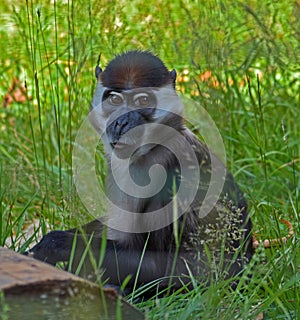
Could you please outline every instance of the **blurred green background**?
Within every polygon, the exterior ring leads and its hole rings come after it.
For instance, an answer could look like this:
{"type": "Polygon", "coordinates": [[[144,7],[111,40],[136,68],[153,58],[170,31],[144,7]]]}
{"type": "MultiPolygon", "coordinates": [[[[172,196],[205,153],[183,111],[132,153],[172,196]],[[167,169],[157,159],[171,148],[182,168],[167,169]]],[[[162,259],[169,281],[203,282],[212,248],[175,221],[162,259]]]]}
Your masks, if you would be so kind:
{"type": "MultiPolygon", "coordinates": [[[[115,54],[132,49],[148,49],[159,56],[170,69],[175,68],[178,74],[177,90],[203,106],[214,120],[223,138],[227,156],[227,165],[246,194],[258,239],[273,238],[287,234],[286,226],[280,224],[281,217],[293,223],[295,234],[286,246],[260,253],[265,256],[264,269],[254,277],[252,290],[232,293],[227,286],[217,300],[212,300],[216,291],[196,291],[187,297],[191,303],[188,310],[183,296],[172,296],[174,300],[161,300],[159,308],[153,301],[148,317],[160,319],[176,316],[180,319],[195,319],[195,314],[204,318],[220,316],[224,319],[253,319],[262,310],[266,310],[267,318],[293,319],[299,310],[299,234],[300,86],[300,1],[235,1],[231,0],[217,1],[137,1],[74,1],[18,1],[0,0],[0,200],[0,244],[21,251],[25,250],[40,232],[73,226],[85,219],[86,213],[77,196],[72,183],[72,146],[79,126],[88,113],[95,84],[94,69],[99,58],[102,68],[115,54]],[[263,283],[263,290],[257,289],[257,283],[263,283]],[[28,233],[29,226],[34,226],[32,231],[28,233]],[[199,303],[199,295],[204,299],[199,303]]],[[[105,175],[104,160],[100,153],[100,178],[105,175]]],[[[141,308],[145,310],[150,306],[141,304],[141,308]]]]}

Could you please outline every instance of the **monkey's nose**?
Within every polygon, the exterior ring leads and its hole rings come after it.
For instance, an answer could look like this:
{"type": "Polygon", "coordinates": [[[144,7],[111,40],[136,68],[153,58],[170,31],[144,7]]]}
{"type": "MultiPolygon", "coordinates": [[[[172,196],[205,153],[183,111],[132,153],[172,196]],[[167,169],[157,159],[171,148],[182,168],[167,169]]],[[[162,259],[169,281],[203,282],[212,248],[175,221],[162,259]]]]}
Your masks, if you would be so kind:
{"type": "Polygon", "coordinates": [[[114,125],[115,129],[119,129],[118,128],[121,130],[125,128],[126,128],[126,125],[127,127],[129,123],[127,122],[129,121],[123,121],[125,122],[119,121],[117,120],[114,125]]]}

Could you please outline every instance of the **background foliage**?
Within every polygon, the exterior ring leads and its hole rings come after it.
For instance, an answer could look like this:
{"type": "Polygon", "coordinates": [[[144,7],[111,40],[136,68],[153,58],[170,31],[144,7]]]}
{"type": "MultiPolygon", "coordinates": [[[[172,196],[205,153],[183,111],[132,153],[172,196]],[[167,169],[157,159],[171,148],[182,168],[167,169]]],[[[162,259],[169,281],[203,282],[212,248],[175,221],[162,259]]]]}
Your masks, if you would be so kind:
{"type": "Polygon", "coordinates": [[[16,1],[0,0],[0,98],[2,102],[0,109],[0,244],[22,252],[38,234],[29,235],[26,231],[30,225],[35,225],[35,231],[64,228],[75,225],[84,217],[85,211],[77,197],[72,184],[71,169],[72,165],[71,152],[77,130],[87,114],[95,84],[94,68],[101,54],[100,65],[104,66],[116,54],[129,49],[149,49],[160,56],[170,69],[175,68],[178,73],[178,90],[202,104],[214,119],[222,135],[227,153],[227,164],[246,194],[256,233],[260,238],[284,236],[288,231],[279,222],[280,218],[289,219],[294,227],[295,235],[285,246],[258,253],[259,267],[249,284],[244,282],[245,290],[232,292],[227,283],[218,283],[205,291],[201,287],[184,294],[174,294],[169,297],[138,305],[144,310],[148,309],[149,318],[168,318],[193,319],[197,317],[231,319],[252,318],[262,310],[269,319],[294,319],[299,313],[299,235],[300,85],[300,1],[235,1],[231,0],[189,1],[112,1],[106,0],[16,1]]]}

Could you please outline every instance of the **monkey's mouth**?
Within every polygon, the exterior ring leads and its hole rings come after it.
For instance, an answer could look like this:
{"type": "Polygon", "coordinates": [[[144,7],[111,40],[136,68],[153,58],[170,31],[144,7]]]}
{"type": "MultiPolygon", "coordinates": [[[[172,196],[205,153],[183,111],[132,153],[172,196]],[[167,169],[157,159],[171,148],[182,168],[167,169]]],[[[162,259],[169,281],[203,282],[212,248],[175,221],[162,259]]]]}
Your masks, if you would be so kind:
{"type": "Polygon", "coordinates": [[[122,142],[117,141],[119,142],[111,142],[110,145],[112,149],[112,151],[118,158],[122,159],[126,159],[131,158],[136,148],[136,145],[122,142]]]}
{"type": "Polygon", "coordinates": [[[127,148],[131,147],[130,146],[129,144],[117,141],[118,142],[111,142],[110,144],[112,148],[112,149],[119,150],[127,148]]]}

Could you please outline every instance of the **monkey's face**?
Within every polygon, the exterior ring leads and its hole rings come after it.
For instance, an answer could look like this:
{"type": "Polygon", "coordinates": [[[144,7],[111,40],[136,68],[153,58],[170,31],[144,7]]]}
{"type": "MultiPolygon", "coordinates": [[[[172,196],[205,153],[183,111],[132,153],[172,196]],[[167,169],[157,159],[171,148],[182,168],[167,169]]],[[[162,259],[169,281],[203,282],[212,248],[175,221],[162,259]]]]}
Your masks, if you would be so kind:
{"type": "Polygon", "coordinates": [[[104,143],[108,154],[114,153],[120,158],[125,158],[141,156],[149,152],[155,145],[154,137],[163,137],[167,138],[166,134],[162,131],[162,126],[152,126],[155,124],[164,124],[178,130],[182,123],[181,115],[182,111],[182,104],[174,89],[176,73],[173,69],[170,73],[160,59],[147,52],[132,51],[117,57],[111,61],[103,72],[98,66],[96,69],[96,75],[98,82],[92,103],[92,107],[93,111],[90,120],[93,125],[100,134],[104,143]]]}
{"type": "Polygon", "coordinates": [[[163,125],[178,129],[182,126],[182,121],[181,115],[182,109],[182,104],[175,91],[171,86],[167,86],[160,88],[153,88],[147,87],[121,91],[121,90],[103,88],[99,83],[99,90],[103,91],[101,102],[98,106],[94,107],[94,114],[90,119],[92,123],[101,135],[108,154],[114,152],[116,156],[122,159],[132,157],[132,159],[147,154],[157,143],[163,139],[168,139],[169,135],[164,129],[163,125]]]}
{"type": "Polygon", "coordinates": [[[119,158],[127,158],[137,151],[143,142],[142,141],[146,128],[145,124],[152,122],[154,121],[157,104],[157,100],[153,90],[146,88],[141,89],[136,89],[120,92],[112,90],[105,91],[102,106],[103,114],[106,119],[106,137],[110,147],[116,154],[119,158]]]}

